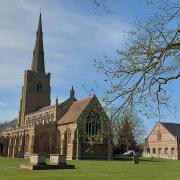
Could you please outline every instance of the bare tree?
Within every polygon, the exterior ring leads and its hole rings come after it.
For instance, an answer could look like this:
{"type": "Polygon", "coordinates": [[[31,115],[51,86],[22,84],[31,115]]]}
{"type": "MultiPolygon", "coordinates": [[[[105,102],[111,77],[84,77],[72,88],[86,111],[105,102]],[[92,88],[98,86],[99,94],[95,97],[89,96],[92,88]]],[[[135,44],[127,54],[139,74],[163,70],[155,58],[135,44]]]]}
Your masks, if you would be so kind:
{"type": "MultiPolygon", "coordinates": [[[[105,14],[111,13],[110,7],[106,4],[108,4],[107,0],[91,0],[94,4],[97,11],[95,11],[99,13],[98,14],[106,13],[105,14]]],[[[111,1],[113,0],[108,0],[111,1]]]]}
{"type": "Polygon", "coordinates": [[[112,109],[109,114],[109,116],[112,116],[111,121],[111,129],[113,138],[113,142],[115,149],[121,153],[123,153],[128,150],[133,149],[139,150],[139,145],[142,144],[145,132],[145,130],[143,124],[143,123],[136,113],[131,111],[132,110],[126,110],[122,112],[124,113],[118,111],[115,115],[113,115],[114,109],[112,109]]]}
{"type": "Polygon", "coordinates": [[[16,127],[17,125],[18,120],[19,119],[15,118],[10,121],[6,121],[2,123],[0,123],[0,132],[3,131],[12,129],[16,127]]]}
{"type": "Polygon", "coordinates": [[[180,0],[174,0],[170,1],[166,0],[153,0],[147,2],[158,10],[156,14],[137,21],[134,25],[133,30],[128,33],[128,39],[124,48],[116,50],[120,58],[113,60],[105,55],[105,61],[95,61],[95,63],[97,70],[105,74],[109,89],[105,93],[105,97],[102,99],[108,104],[114,102],[119,105],[118,111],[133,104],[141,106],[141,109],[149,105],[156,105],[160,117],[160,107],[166,104],[168,99],[167,86],[170,82],[179,78],[180,76],[180,0]]]}

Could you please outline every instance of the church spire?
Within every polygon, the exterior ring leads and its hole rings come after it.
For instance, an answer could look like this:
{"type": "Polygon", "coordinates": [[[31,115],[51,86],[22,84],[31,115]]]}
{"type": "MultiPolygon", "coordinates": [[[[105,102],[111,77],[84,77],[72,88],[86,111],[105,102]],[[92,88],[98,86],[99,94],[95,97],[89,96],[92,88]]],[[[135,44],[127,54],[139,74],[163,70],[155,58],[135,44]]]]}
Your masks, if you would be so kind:
{"type": "Polygon", "coordinates": [[[32,60],[31,70],[38,72],[46,73],[45,72],[44,59],[44,55],[43,40],[42,24],[41,17],[41,12],[39,18],[38,29],[36,35],[35,47],[34,48],[32,60]]]}

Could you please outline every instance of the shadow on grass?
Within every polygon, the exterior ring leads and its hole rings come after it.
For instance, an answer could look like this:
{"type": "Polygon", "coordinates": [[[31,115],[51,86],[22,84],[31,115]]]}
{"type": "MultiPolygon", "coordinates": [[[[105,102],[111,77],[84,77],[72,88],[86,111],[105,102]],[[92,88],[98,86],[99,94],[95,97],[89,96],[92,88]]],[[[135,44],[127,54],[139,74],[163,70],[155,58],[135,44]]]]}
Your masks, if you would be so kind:
{"type": "Polygon", "coordinates": [[[149,162],[165,162],[159,159],[155,159],[153,158],[146,159],[142,158],[141,160],[140,158],[140,161],[149,162]]]}
{"type": "MultiPolygon", "coordinates": [[[[155,162],[153,163],[157,162],[161,162],[163,163],[165,162],[160,159],[150,158],[145,159],[140,157],[139,160],[139,161],[144,162],[155,162]]],[[[115,161],[133,161],[133,157],[121,157],[119,158],[114,158],[115,161]]]]}
{"type": "Polygon", "coordinates": [[[133,157],[121,157],[119,158],[114,158],[115,161],[133,161],[133,157]]]}

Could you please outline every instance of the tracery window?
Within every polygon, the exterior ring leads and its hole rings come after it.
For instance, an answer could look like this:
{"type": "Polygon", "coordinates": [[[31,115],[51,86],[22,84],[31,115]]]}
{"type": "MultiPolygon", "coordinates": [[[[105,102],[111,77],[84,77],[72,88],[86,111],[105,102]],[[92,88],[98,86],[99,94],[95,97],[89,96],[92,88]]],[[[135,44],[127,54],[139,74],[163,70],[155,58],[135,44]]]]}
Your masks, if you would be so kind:
{"type": "Polygon", "coordinates": [[[70,144],[71,142],[71,133],[70,129],[68,129],[67,134],[67,144],[70,144]]]}
{"type": "Polygon", "coordinates": [[[51,114],[51,121],[54,121],[54,114],[51,114]]]}
{"type": "Polygon", "coordinates": [[[25,140],[25,152],[28,152],[29,150],[29,142],[30,138],[28,134],[27,133],[25,140]]]}
{"type": "Polygon", "coordinates": [[[101,130],[101,126],[100,117],[99,113],[93,111],[93,112],[90,113],[87,118],[86,123],[86,132],[88,136],[98,135],[96,134],[101,130]]]}
{"type": "Polygon", "coordinates": [[[57,148],[60,148],[61,146],[61,134],[59,130],[58,129],[57,136],[57,148]]]}
{"type": "Polygon", "coordinates": [[[49,122],[50,120],[50,115],[48,113],[47,118],[49,122]]]}

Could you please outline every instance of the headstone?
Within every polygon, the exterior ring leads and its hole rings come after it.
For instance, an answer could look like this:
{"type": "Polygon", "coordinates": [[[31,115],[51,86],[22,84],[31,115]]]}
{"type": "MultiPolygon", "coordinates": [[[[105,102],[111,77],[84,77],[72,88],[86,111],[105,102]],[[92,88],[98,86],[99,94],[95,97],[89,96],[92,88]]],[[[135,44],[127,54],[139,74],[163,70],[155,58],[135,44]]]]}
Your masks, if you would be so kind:
{"type": "Polygon", "coordinates": [[[44,155],[38,154],[34,154],[30,156],[30,163],[28,164],[21,164],[20,167],[23,168],[33,170],[39,170],[56,169],[75,169],[75,166],[74,165],[66,164],[66,156],[57,154],[54,154],[50,155],[50,164],[46,164],[46,156],[44,155]]]}
{"type": "Polygon", "coordinates": [[[139,164],[139,157],[138,153],[135,153],[133,157],[133,163],[135,164],[139,164]]]}
{"type": "Polygon", "coordinates": [[[30,156],[30,162],[31,164],[40,165],[45,165],[46,163],[46,156],[39,154],[33,154],[31,155],[30,156]]]}
{"type": "Polygon", "coordinates": [[[66,156],[64,155],[55,154],[51,154],[50,157],[50,164],[55,165],[66,165],[66,156]]]}

